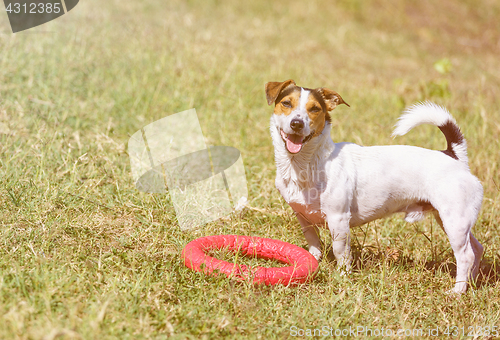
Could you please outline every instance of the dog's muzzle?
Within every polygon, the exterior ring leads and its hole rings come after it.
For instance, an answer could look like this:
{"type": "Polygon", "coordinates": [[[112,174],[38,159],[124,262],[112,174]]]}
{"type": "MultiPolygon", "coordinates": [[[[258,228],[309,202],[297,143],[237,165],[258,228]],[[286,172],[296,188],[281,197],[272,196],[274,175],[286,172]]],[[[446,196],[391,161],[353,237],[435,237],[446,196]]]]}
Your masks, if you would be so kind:
{"type": "Polygon", "coordinates": [[[302,135],[296,134],[287,134],[282,130],[280,128],[280,133],[282,138],[285,143],[286,148],[289,153],[294,154],[300,152],[304,144],[306,144],[312,137],[314,133],[314,131],[311,132],[308,136],[304,137],[302,135]]]}

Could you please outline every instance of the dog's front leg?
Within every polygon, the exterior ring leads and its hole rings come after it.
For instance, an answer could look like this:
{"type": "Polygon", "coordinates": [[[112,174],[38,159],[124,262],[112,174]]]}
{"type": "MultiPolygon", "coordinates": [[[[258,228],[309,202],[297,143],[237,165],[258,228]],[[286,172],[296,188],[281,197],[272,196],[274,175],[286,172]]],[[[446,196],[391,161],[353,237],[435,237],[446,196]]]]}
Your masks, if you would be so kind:
{"type": "Polygon", "coordinates": [[[322,255],[321,245],[321,241],[319,235],[319,229],[314,225],[313,225],[308,221],[300,214],[296,213],[296,215],[302,227],[303,233],[308,243],[309,247],[309,252],[319,261],[322,255]]]}
{"type": "Polygon", "coordinates": [[[332,238],[332,243],[333,253],[336,259],[338,268],[344,273],[349,273],[351,269],[351,265],[352,259],[350,245],[350,238],[349,215],[347,212],[342,214],[328,214],[327,219],[329,228],[332,238]]]}

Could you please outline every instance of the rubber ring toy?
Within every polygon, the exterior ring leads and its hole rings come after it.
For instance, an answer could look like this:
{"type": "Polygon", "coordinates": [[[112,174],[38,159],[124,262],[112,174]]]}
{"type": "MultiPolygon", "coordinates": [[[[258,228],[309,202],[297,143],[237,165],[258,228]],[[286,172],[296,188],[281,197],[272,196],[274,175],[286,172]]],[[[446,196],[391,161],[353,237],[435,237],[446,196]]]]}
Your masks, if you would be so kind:
{"type": "Polygon", "coordinates": [[[295,245],[279,240],[266,238],[235,235],[215,235],[196,239],[187,244],[183,250],[182,257],[185,265],[190,269],[210,275],[216,275],[218,271],[230,278],[232,277],[241,280],[253,279],[253,283],[271,285],[281,284],[286,285],[294,285],[311,281],[317,272],[318,262],[308,251],[295,245]],[[243,264],[237,264],[217,259],[206,254],[210,250],[224,248],[235,252],[240,251],[243,255],[266,259],[273,259],[283,263],[291,264],[287,267],[249,267],[243,264]]]}

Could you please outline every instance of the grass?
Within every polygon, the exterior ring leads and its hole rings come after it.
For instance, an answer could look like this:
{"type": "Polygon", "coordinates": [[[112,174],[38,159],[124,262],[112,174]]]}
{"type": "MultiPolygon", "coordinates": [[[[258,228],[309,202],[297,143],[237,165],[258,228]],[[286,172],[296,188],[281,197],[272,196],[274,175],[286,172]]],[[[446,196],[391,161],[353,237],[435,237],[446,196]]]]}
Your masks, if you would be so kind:
{"type": "MultiPolygon", "coordinates": [[[[496,1],[421,1],[417,3],[399,0],[279,2],[203,1],[135,2],[87,0],[58,20],[22,33],[11,35],[5,15],[0,24],[0,339],[223,338],[294,338],[291,329],[311,330],[325,326],[340,330],[359,327],[375,329],[436,329],[443,335],[445,329],[500,326],[500,231],[500,183],[497,136],[500,131],[500,32],[497,24],[500,7],[496,1]],[[486,249],[477,286],[457,300],[444,294],[453,284],[455,261],[446,237],[430,218],[414,226],[397,217],[374,222],[352,231],[356,268],[349,277],[340,276],[333,263],[323,259],[314,282],[298,287],[263,287],[195,273],[184,267],[179,256],[188,241],[210,234],[239,234],[274,238],[307,247],[295,217],[274,187],[273,151],[268,131],[270,109],[266,104],[263,91],[265,82],[291,79],[306,87],[326,86],[339,92],[352,108],[340,107],[333,114],[332,139],[367,144],[412,144],[434,149],[444,148],[445,140],[436,128],[421,126],[402,138],[390,139],[392,127],[404,107],[420,100],[429,99],[450,108],[468,140],[471,171],[484,183],[485,199],[474,233],[486,249]],[[144,126],[167,115],[196,107],[207,144],[232,146],[240,149],[245,163],[251,208],[192,231],[180,231],[169,195],[140,193],[134,188],[126,148],[129,136],[144,126]]],[[[262,265],[257,259],[243,260],[262,265]]],[[[409,338],[428,337],[416,333],[409,338]]],[[[327,231],[322,236],[328,246],[327,231]]]]}

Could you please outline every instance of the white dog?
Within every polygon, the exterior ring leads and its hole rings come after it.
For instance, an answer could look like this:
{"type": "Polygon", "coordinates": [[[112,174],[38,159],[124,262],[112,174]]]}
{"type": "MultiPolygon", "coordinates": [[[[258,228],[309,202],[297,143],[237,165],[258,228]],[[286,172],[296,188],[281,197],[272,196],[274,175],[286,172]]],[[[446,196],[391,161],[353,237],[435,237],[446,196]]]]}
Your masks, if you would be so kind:
{"type": "Polygon", "coordinates": [[[436,151],[410,146],[378,146],[364,147],[349,143],[333,143],[330,134],[331,126],[329,112],[341,104],[346,104],[338,93],[325,88],[309,89],[296,86],[293,80],[281,82],[268,82],[265,87],[268,104],[275,104],[270,128],[274,146],[277,171],[275,184],[285,200],[294,210],[300,223],[309,246],[309,252],[317,258],[321,258],[321,242],[318,236],[317,226],[328,225],[333,241],[333,251],[339,267],[349,272],[352,258],[350,252],[350,228],[399,212],[406,212],[405,221],[414,222],[421,220],[426,212],[432,212],[438,222],[447,234],[457,262],[456,284],[452,292],[463,293],[467,288],[467,281],[476,278],[484,248],[471,233],[482,203],[483,189],[477,178],[471,174],[468,165],[466,141],[452,116],[443,108],[431,103],[418,104],[408,109],[398,122],[392,135],[403,135],[420,124],[431,124],[440,128],[447,140],[448,148],[444,151],[436,151]]]}

